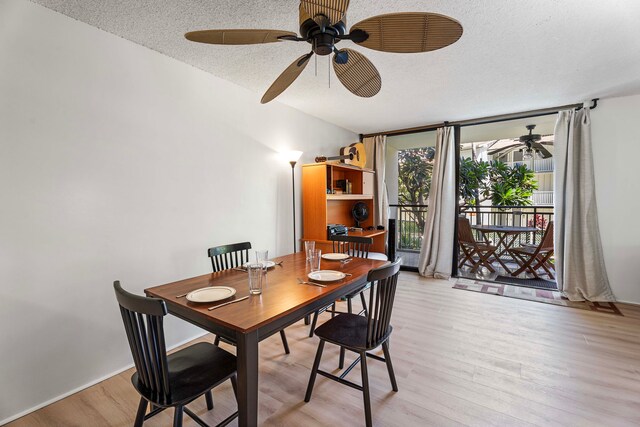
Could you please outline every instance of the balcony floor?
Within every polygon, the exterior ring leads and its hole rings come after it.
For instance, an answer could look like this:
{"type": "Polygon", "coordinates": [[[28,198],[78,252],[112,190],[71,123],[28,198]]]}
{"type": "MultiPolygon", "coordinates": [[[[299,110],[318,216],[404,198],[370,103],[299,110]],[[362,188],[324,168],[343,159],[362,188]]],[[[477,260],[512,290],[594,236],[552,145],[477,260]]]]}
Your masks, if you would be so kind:
{"type": "MultiPolygon", "coordinates": [[[[464,267],[459,270],[459,276],[471,279],[487,281],[492,281],[536,288],[556,290],[557,286],[555,280],[550,279],[546,274],[542,274],[540,279],[533,278],[531,275],[524,274],[517,277],[512,277],[498,262],[493,262],[492,267],[497,271],[492,273],[486,268],[474,273],[470,272],[470,268],[464,267]]],[[[419,252],[411,251],[406,251],[398,250],[397,255],[403,259],[403,266],[412,267],[417,268],[419,260],[419,252]]],[[[513,262],[505,262],[508,268],[512,271],[518,270],[518,266],[513,262]]]]}

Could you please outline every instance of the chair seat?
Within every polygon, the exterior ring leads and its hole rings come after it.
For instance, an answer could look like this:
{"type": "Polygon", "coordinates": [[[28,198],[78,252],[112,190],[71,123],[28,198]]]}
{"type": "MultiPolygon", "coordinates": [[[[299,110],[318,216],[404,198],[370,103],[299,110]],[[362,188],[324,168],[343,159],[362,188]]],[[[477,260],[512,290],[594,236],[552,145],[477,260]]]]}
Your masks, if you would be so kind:
{"type": "Polygon", "coordinates": [[[369,350],[376,347],[387,338],[393,329],[390,325],[383,337],[379,342],[369,347],[366,344],[367,324],[368,320],[367,317],[349,313],[343,313],[329,320],[314,330],[315,334],[322,339],[337,345],[357,349],[369,350]]]}
{"type": "MultiPolygon", "coordinates": [[[[537,246],[525,245],[527,246],[522,246],[510,249],[510,251],[518,253],[529,254],[529,255],[533,254],[537,250],[537,246]]],[[[548,252],[548,250],[542,249],[540,251],[541,254],[544,254],[548,252]]]]}
{"type": "Polygon", "coordinates": [[[159,401],[158,397],[149,392],[139,381],[137,372],[132,375],[131,379],[133,384],[141,395],[151,402],[161,406],[167,406],[181,404],[185,404],[209,390],[235,373],[236,369],[236,357],[230,353],[210,343],[202,342],[178,351],[167,356],[169,381],[171,385],[171,396],[168,401],[159,401]]]}
{"type": "Polygon", "coordinates": [[[388,261],[388,259],[387,255],[383,253],[371,252],[370,251],[367,258],[370,259],[385,261],[388,261]]]}
{"type": "MultiPolygon", "coordinates": [[[[388,258],[386,254],[382,253],[373,252],[369,252],[366,258],[369,259],[388,261],[388,258]]],[[[351,251],[347,251],[347,254],[353,257],[358,257],[357,251],[349,250],[351,251]]]]}
{"type": "Polygon", "coordinates": [[[486,244],[479,243],[475,245],[475,246],[477,250],[486,251],[494,251],[498,249],[497,246],[486,244]]]}

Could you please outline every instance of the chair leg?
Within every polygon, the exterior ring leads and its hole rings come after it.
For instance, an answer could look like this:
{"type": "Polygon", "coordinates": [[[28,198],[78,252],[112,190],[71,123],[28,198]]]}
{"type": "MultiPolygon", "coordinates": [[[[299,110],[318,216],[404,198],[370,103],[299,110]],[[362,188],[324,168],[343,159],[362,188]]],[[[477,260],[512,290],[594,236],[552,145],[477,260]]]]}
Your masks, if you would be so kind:
{"type": "Polygon", "coordinates": [[[351,313],[353,312],[352,307],[352,298],[348,297],[347,296],[348,313],[352,314],[351,313]]]}
{"type": "Polygon", "coordinates": [[[230,379],[232,384],[233,391],[237,402],[237,377],[235,373],[234,375],[232,375],[230,379]]]}
{"type": "Polygon", "coordinates": [[[362,384],[363,389],[364,405],[366,426],[371,427],[372,425],[371,404],[370,399],[368,378],[367,359],[365,351],[360,353],[361,360],[361,364],[362,384]]]}
{"type": "Polygon", "coordinates": [[[325,343],[325,341],[321,339],[318,348],[314,362],[307,389],[305,396],[305,402],[309,402],[311,397],[311,396],[318,370],[325,343]]]}
{"type": "Polygon", "coordinates": [[[346,352],[344,347],[340,347],[339,367],[339,369],[343,369],[344,365],[345,356],[345,352],[346,352]]]}
{"type": "Polygon", "coordinates": [[[393,368],[390,355],[388,344],[388,342],[384,342],[382,345],[383,350],[388,371],[393,391],[397,392],[398,388],[393,368]]]}
{"type": "Polygon", "coordinates": [[[213,397],[212,392],[210,389],[209,391],[205,393],[206,405],[207,403],[207,408],[209,411],[214,409],[213,397]]]}
{"type": "Polygon", "coordinates": [[[216,337],[214,341],[214,345],[217,346],[219,346],[220,340],[220,339],[219,335],[216,335],[216,337]]]}
{"type": "Polygon", "coordinates": [[[290,352],[286,335],[284,329],[283,329],[281,330],[280,331],[280,335],[284,349],[286,354],[290,354],[290,352]]]}
{"type": "Polygon", "coordinates": [[[141,398],[139,404],[134,424],[134,427],[142,427],[143,425],[145,415],[148,404],[147,400],[143,398],[141,398]]]}
{"type": "Polygon", "coordinates": [[[174,416],[173,427],[182,427],[183,415],[183,406],[176,406],[175,409],[174,416]]]}
{"type": "Polygon", "coordinates": [[[310,315],[306,315],[304,319],[304,323],[305,325],[309,325],[311,321],[311,317],[310,315]]]}
{"type": "Polygon", "coordinates": [[[311,324],[309,333],[309,337],[313,337],[317,322],[319,313],[317,310],[315,313],[314,311],[313,319],[311,324]]]}
{"type": "Polygon", "coordinates": [[[332,307],[331,310],[331,318],[334,318],[336,314],[336,306],[335,302],[334,302],[331,307],[332,307]]]}

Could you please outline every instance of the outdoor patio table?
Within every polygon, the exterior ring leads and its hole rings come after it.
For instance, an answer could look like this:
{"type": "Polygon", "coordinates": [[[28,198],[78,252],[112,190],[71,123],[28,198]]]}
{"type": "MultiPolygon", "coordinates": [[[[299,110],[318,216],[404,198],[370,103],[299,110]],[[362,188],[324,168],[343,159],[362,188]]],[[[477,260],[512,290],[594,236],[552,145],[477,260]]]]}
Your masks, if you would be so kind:
{"type": "Polygon", "coordinates": [[[498,248],[495,252],[495,257],[508,274],[512,273],[502,259],[503,255],[511,257],[508,253],[508,249],[514,244],[520,234],[540,231],[535,227],[523,227],[511,226],[489,225],[472,225],[472,229],[476,230],[482,233],[486,240],[486,234],[492,233],[497,236],[498,240],[495,244],[498,248]]]}

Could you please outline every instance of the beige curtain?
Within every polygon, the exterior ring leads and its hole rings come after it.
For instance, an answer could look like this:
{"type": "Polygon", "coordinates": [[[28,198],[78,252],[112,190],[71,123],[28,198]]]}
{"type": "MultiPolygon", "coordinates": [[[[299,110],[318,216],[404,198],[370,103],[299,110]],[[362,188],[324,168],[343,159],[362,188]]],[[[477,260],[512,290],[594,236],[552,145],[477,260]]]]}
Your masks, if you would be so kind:
{"type": "Polygon", "coordinates": [[[615,299],[610,287],[604,262],[599,230],[595,190],[595,183],[591,142],[590,109],[586,106],[578,111],[573,110],[561,111],[556,122],[554,144],[555,172],[554,182],[555,202],[555,222],[554,239],[556,278],[559,290],[572,301],[614,301],[615,299]]]}
{"type": "Polygon", "coordinates": [[[420,274],[424,276],[444,279],[448,279],[451,275],[452,268],[456,214],[456,176],[454,131],[452,127],[437,128],[436,150],[431,188],[429,195],[426,221],[418,267],[420,274]]]}
{"type": "Polygon", "coordinates": [[[375,205],[374,222],[374,226],[382,225],[386,228],[388,224],[388,197],[385,179],[386,143],[386,136],[382,135],[378,136],[363,138],[363,144],[365,145],[366,159],[365,168],[371,169],[375,171],[374,177],[375,182],[374,205],[375,205]]]}

